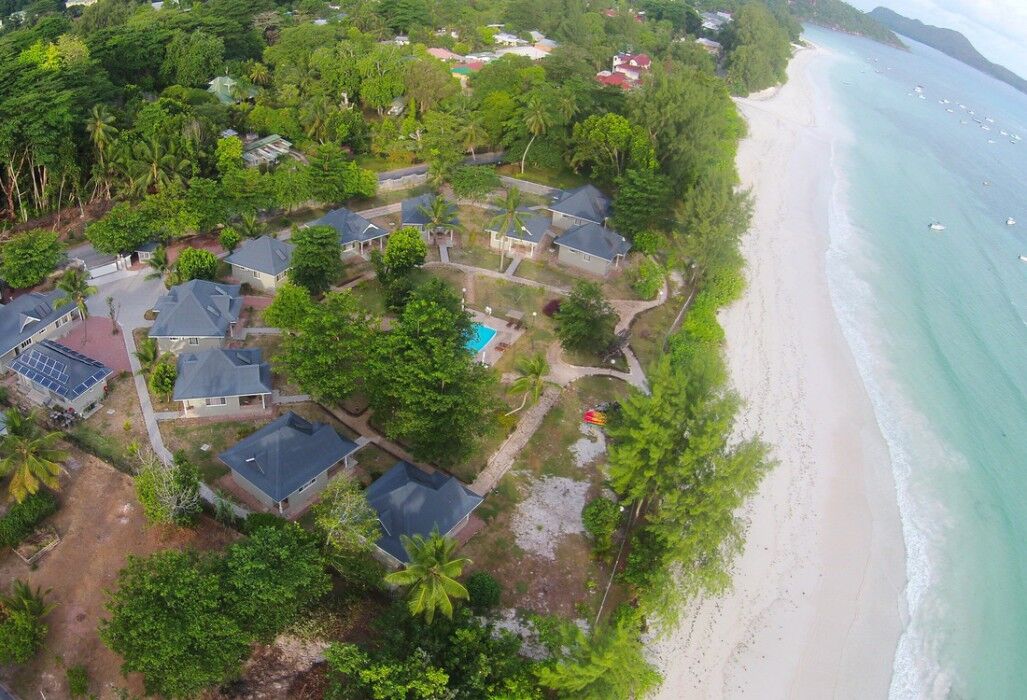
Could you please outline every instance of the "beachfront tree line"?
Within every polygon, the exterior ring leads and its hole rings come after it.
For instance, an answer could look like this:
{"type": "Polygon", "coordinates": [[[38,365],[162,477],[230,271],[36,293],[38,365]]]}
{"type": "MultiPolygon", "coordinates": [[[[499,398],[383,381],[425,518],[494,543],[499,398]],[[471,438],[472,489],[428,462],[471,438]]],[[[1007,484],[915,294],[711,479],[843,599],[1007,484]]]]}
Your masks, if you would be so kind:
{"type": "MultiPolygon", "coordinates": [[[[679,604],[700,590],[720,591],[741,534],[731,515],[768,467],[761,444],[728,441],[738,402],[726,389],[716,310],[742,291],[738,239],[748,224],[748,197],[736,191],[735,148],[745,129],[728,96],[778,76],[786,58],[773,12],[742,13],[728,56],[729,85],[714,73],[711,58],[690,42],[673,41],[689,24],[688,14],[639,23],[626,15],[609,19],[576,3],[520,0],[502,11],[491,3],[445,3],[428,11],[416,2],[351,3],[348,22],[318,26],[253,3],[219,0],[183,12],[171,7],[158,13],[114,0],[101,0],[74,23],[55,15],[0,37],[0,68],[13,78],[0,87],[0,104],[17,117],[0,126],[0,205],[8,218],[24,220],[63,207],[115,203],[108,214],[88,226],[87,235],[100,250],[123,251],[152,238],[166,240],[228,224],[243,236],[260,232],[258,215],[291,211],[309,201],[334,203],[374,194],[374,175],[358,167],[350,154],[397,164],[427,161],[432,179],[483,192],[495,184],[495,172],[459,165],[465,153],[502,146],[523,167],[546,171],[570,167],[613,193],[614,222],[636,245],[699,290],[680,330],[668,339],[666,357],[651,371],[652,395],[633,394],[610,429],[612,484],[628,506],[618,537],[628,537],[626,581],[637,600],[588,633],[552,620],[537,623],[551,657],[539,665],[516,656],[516,644],[470,618],[456,596],[452,621],[443,613],[428,624],[403,605],[382,617],[381,645],[365,648],[337,645],[327,657],[341,697],[374,697],[445,688],[468,696],[538,697],[544,688],[566,697],[622,697],[644,693],[659,680],[641,655],[640,630],[653,619],[671,621],[679,604]],[[505,19],[513,30],[540,29],[563,45],[542,63],[506,56],[473,75],[471,95],[460,94],[416,43],[430,38],[424,23],[458,28],[461,40],[437,40],[459,51],[486,45],[480,27],[505,19]],[[243,167],[240,140],[218,137],[223,128],[285,135],[307,156],[307,165],[288,159],[269,171],[243,167]],[[631,46],[655,56],[652,75],[628,94],[599,85],[593,75],[615,52],[631,46]],[[226,107],[201,88],[206,79],[227,69],[238,81],[242,100],[226,107]],[[408,29],[414,41],[410,48],[377,43],[384,26],[408,29]],[[406,94],[413,101],[398,118],[382,114],[394,98],[406,94]],[[47,117],[38,103],[56,105],[47,117]]],[[[265,316],[286,331],[278,366],[294,383],[330,406],[365,395],[381,430],[425,459],[449,465],[468,455],[496,407],[494,378],[464,351],[471,324],[452,291],[415,274],[421,256],[399,234],[376,262],[396,320],[387,334],[349,293],[324,292],[339,279],[337,239],[314,227],[297,232],[297,271],[265,316]]],[[[270,543],[252,527],[249,540],[278,557],[305,562],[298,580],[262,582],[259,575],[242,594],[227,554],[208,557],[160,556],[132,563],[119,579],[103,638],[158,692],[188,693],[236,675],[249,642],[266,638],[325,600],[320,572],[328,565],[354,595],[370,595],[382,578],[361,553],[332,544],[339,534],[325,535],[313,549],[298,535],[270,543]],[[185,621],[216,613],[223,638],[204,638],[206,625],[161,625],[146,618],[153,590],[179,591],[186,607],[173,608],[185,621]],[[249,596],[283,612],[258,630],[243,599],[249,596]],[[132,629],[154,629],[153,648],[135,648],[132,629]]],[[[612,330],[606,308],[582,299],[580,306],[612,330]]],[[[574,324],[573,298],[563,328],[574,324]]]]}

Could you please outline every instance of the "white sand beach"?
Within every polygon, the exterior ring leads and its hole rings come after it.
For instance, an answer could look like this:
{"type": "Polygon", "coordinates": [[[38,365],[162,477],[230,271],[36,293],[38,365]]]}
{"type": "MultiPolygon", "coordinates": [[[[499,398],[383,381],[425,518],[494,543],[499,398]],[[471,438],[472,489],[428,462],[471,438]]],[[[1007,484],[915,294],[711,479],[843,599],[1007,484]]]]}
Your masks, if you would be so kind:
{"type": "Polygon", "coordinates": [[[738,101],[749,124],[749,136],[741,145],[738,162],[743,184],[752,187],[757,202],[753,224],[743,244],[749,286],[743,299],[723,312],[729,364],[734,386],[747,403],[740,428],[744,434],[761,433],[779,462],[742,515],[748,523],[746,551],[736,561],[733,589],[720,598],[696,601],[677,630],[653,647],[666,678],[660,699],[740,697],[777,698],[886,698],[895,650],[904,622],[905,554],[888,452],[854,361],[832,308],[825,269],[832,181],[827,113],[808,70],[814,61],[827,60],[815,49],[801,51],[791,63],[788,83],[774,92],[738,101]]]}

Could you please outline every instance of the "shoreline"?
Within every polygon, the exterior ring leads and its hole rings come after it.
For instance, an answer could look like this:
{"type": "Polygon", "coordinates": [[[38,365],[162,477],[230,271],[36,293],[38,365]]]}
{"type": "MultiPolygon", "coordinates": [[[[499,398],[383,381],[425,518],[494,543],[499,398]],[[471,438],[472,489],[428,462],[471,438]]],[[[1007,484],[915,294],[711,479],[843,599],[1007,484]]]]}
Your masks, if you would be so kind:
{"type": "Polygon", "coordinates": [[[733,588],[722,596],[694,601],[677,629],[652,645],[652,655],[666,676],[660,699],[683,697],[886,697],[891,682],[895,651],[905,623],[905,551],[890,456],[866,390],[832,304],[826,267],[834,192],[833,144],[838,132],[829,130],[829,107],[813,82],[809,64],[826,58],[816,47],[798,52],[789,66],[789,81],[772,95],[736,100],[750,130],[739,149],[737,160],[743,187],[752,187],[756,201],[752,224],[742,243],[748,285],[743,297],[722,312],[732,384],[747,404],[739,416],[740,434],[760,433],[779,463],[739,515],[746,521],[746,547],[733,566],[733,588]]]}

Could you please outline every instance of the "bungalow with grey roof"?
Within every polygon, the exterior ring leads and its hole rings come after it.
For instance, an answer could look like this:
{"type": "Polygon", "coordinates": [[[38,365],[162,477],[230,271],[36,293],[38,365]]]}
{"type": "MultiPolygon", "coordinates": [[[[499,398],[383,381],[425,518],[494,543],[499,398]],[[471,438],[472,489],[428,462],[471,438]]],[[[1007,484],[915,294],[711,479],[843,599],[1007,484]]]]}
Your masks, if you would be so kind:
{"type": "Polygon", "coordinates": [[[18,375],[19,384],[29,400],[47,406],[53,406],[82,415],[87,415],[106,394],[106,380],[113,371],[101,363],[52,340],[42,340],[15,359],[10,369],[18,375]]]}
{"type": "Polygon", "coordinates": [[[506,235],[502,235],[497,227],[491,223],[484,228],[490,235],[490,247],[496,250],[502,250],[508,253],[518,253],[533,258],[541,247],[550,229],[551,221],[549,217],[530,210],[523,210],[521,218],[522,225],[518,227],[511,223],[507,225],[506,235]]]}
{"type": "MultiPolygon", "coordinates": [[[[401,204],[401,226],[416,228],[421,231],[426,242],[430,242],[430,236],[434,231],[429,230],[430,218],[428,214],[437,196],[428,192],[421,195],[403,200],[401,204]]],[[[456,212],[456,206],[447,201],[447,211],[448,221],[455,227],[458,223],[456,212]]],[[[453,228],[448,229],[450,244],[453,240],[453,228]]]]}
{"type": "Polygon", "coordinates": [[[392,567],[397,567],[410,560],[402,544],[401,537],[417,535],[428,536],[435,530],[445,536],[453,536],[466,525],[472,512],[479,506],[483,499],[453,477],[439,472],[428,473],[404,461],[400,461],[368,487],[365,493],[366,500],[378,514],[383,535],[376,541],[379,557],[392,567]]]}
{"type": "Polygon", "coordinates": [[[161,352],[179,353],[184,350],[195,350],[220,347],[238,320],[243,303],[240,293],[240,285],[223,284],[202,280],[193,280],[170,288],[168,294],[158,299],[154,307],[158,315],[148,335],[155,339],[161,352]]]}
{"type": "Polygon", "coordinates": [[[292,143],[277,134],[270,135],[252,140],[245,139],[242,156],[246,167],[258,167],[262,165],[269,166],[285,155],[290,154],[292,143]]]}
{"type": "Polygon", "coordinates": [[[177,359],[177,374],[172,399],[182,403],[183,417],[200,417],[238,413],[242,408],[259,406],[265,409],[270,405],[272,393],[272,381],[270,368],[267,362],[262,361],[262,351],[258,349],[228,349],[214,348],[195,352],[182,352],[177,359]]]}
{"type": "Polygon", "coordinates": [[[311,422],[292,412],[288,412],[220,454],[219,459],[228,466],[236,483],[264,506],[286,516],[296,515],[312,502],[328,483],[329,471],[341,463],[342,468],[349,468],[349,457],[360,447],[354,443],[344,439],[329,425],[311,422]]]}
{"type": "Polygon", "coordinates": [[[363,255],[366,247],[369,251],[377,241],[380,248],[384,248],[386,239],[389,233],[375,225],[359,214],[343,207],[329,212],[316,221],[312,222],[307,226],[330,226],[338,232],[343,253],[356,252],[363,255]]]}
{"type": "Polygon", "coordinates": [[[23,352],[33,344],[42,340],[62,336],[69,328],[69,323],[81,317],[76,304],[57,305],[57,301],[63,297],[63,292],[56,290],[44,293],[32,292],[21,295],[5,305],[0,305],[0,370],[9,369],[12,362],[23,352]]]}
{"type": "Polygon", "coordinates": [[[616,232],[592,222],[588,222],[570,229],[555,239],[554,244],[559,248],[558,262],[578,268],[597,275],[607,275],[611,266],[617,267],[621,259],[626,256],[631,246],[625,238],[616,232]]]}
{"type": "Polygon", "coordinates": [[[610,200],[598,189],[589,183],[581,187],[568,191],[563,192],[554,199],[549,208],[553,215],[553,226],[562,230],[590,222],[595,224],[604,225],[609,216],[610,200]]]}
{"type": "Polygon", "coordinates": [[[256,289],[272,292],[286,277],[291,265],[291,258],[294,248],[293,243],[266,236],[243,241],[239,247],[224,260],[232,266],[232,276],[241,283],[245,283],[256,289]]]}

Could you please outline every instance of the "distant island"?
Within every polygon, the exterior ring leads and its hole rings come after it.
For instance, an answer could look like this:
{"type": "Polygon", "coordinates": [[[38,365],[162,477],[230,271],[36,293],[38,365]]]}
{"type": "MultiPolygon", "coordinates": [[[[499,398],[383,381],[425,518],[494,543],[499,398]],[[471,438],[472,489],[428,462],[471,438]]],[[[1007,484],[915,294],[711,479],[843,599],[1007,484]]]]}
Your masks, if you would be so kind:
{"type": "Polygon", "coordinates": [[[1008,69],[990,61],[980,54],[966,37],[958,31],[925,24],[918,20],[905,17],[885,7],[877,7],[868,14],[878,22],[896,32],[938,50],[959,61],[1012,86],[1022,92],[1027,93],[1027,81],[1008,69]]]}
{"type": "Polygon", "coordinates": [[[809,22],[829,29],[867,38],[898,48],[906,48],[901,40],[887,27],[877,21],[868,14],[863,12],[841,0],[793,0],[790,4],[792,13],[801,21],[809,22]]]}

